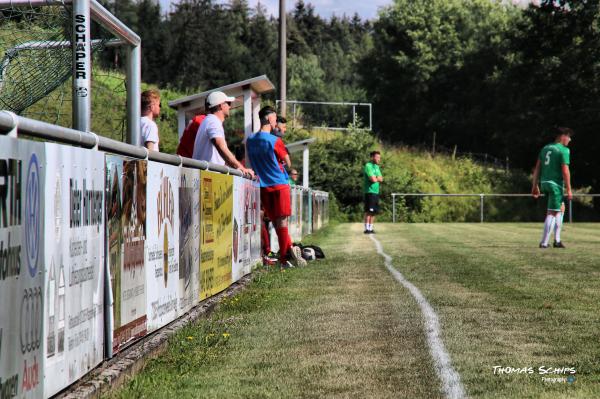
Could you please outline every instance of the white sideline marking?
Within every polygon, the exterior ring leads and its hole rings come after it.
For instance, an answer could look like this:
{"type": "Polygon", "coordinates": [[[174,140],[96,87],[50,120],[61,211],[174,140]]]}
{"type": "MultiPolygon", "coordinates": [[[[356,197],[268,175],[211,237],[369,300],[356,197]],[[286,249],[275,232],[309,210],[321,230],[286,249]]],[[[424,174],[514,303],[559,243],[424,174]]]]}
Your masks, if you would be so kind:
{"type": "Polygon", "coordinates": [[[418,304],[425,319],[425,327],[429,348],[435,364],[435,368],[438,375],[442,382],[442,388],[446,397],[450,399],[457,399],[465,397],[465,392],[460,380],[460,376],[452,366],[450,357],[445,348],[440,335],[440,327],[437,315],[430,304],[417,287],[410,282],[397,270],[392,266],[392,258],[384,252],[381,243],[372,235],[368,236],[374,241],[378,253],[384,257],[386,267],[396,280],[409,290],[418,304]]]}

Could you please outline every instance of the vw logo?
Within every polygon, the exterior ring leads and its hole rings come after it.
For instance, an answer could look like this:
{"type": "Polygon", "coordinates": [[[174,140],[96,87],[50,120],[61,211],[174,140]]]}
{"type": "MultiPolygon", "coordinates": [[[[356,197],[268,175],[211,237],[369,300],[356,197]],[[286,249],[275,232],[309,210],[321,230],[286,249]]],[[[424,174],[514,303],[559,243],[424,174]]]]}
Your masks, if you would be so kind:
{"type": "Polygon", "coordinates": [[[42,291],[40,287],[25,289],[22,300],[20,314],[20,341],[22,354],[24,354],[39,349],[41,343],[42,321],[43,316],[42,311],[42,291]]]}
{"type": "Polygon", "coordinates": [[[26,187],[25,218],[25,235],[27,258],[29,272],[31,277],[35,277],[37,270],[37,263],[39,251],[40,225],[40,181],[38,160],[36,155],[32,154],[29,164],[28,169],[26,187]]]}

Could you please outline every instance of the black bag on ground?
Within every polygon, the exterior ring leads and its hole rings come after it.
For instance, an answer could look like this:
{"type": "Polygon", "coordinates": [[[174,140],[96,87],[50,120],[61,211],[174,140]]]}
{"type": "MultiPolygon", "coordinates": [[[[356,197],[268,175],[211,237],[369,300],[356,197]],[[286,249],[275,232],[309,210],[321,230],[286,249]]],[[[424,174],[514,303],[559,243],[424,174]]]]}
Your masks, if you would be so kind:
{"type": "Polygon", "coordinates": [[[318,259],[324,259],[325,255],[323,251],[319,246],[313,245],[304,245],[300,243],[295,243],[293,244],[301,248],[303,256],[304,258],[304,250],[305,248],[309,248],[313,250],[315,254],[315,258],[318,259]]]}

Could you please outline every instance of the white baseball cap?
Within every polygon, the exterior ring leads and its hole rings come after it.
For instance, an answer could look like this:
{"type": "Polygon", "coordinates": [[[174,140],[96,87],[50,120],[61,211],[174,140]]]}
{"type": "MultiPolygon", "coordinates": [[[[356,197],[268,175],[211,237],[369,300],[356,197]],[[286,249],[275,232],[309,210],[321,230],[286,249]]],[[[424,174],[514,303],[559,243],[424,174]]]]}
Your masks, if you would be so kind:
{"type": "Polygon", "coordinates": [[[235,101],[235,97],[230,97],[228,96],[224,93],[220,91],[217,91],[210,93],[206,99],[206,103],[209,109],[217,106],[226,102],[231,102],[235,101]]]}

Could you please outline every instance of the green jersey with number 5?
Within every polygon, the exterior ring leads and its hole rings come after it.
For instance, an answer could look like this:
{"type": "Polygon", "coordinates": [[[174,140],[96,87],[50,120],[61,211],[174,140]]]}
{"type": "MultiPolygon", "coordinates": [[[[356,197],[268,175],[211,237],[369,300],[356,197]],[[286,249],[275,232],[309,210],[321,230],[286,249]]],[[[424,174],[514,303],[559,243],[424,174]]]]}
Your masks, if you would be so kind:
{"type": "Polygon", "coordinates": [[[544,146],[539,155],[539,159],[541,164],[541,175],[540,180],[542,183],[547,182],[553,182],[563,188],[563,184],[562,165],[570,165],[570,149],[560,143],[553,143],[544,146]]]}

